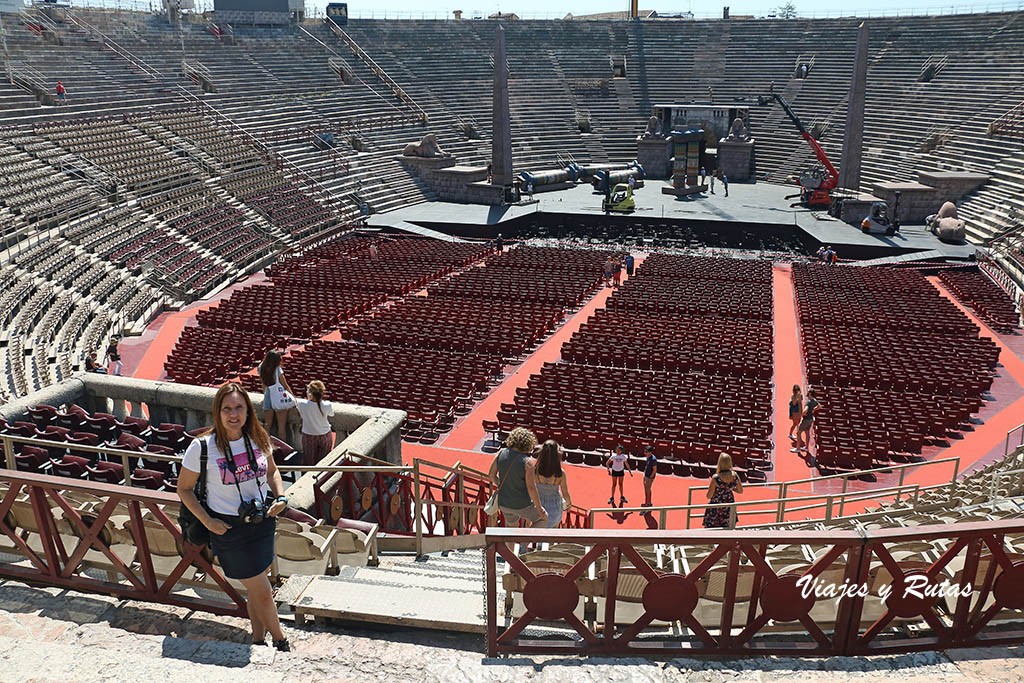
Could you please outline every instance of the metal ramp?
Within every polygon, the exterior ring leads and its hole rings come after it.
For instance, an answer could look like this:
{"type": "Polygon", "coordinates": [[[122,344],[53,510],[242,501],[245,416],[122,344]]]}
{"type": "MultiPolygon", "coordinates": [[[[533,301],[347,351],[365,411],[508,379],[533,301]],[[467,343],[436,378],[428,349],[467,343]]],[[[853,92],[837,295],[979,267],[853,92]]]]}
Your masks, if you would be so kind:
{"type": "Polygon", "coordinates": [[[902,263],[909,263],[919,261],[930,261],[938,259],[946,260],[949,257],[940,250],[929,250],[923,251],[862,261],[855,262],[849,265],[856,267],[881,266],[902,263]]]}
{"type": "Polygon", "coordinates": [[[414,556],[382,557],[378,567],[342,567],[339,576],[290,576],[276,592],[274,599],[292,610],[299,624],[311,617],[317,624],[333,620],[484,634],[486,627],[484,608],[485,587],[481,550],[424,556],[417,560],[414,556]]]}

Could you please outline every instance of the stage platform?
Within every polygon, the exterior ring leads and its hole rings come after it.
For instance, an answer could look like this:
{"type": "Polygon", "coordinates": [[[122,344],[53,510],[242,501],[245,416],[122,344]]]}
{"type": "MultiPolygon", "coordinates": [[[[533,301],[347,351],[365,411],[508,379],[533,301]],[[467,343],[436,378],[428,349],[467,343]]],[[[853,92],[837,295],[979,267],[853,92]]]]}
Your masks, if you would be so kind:
{"type": "MultiPolygon", "coordinates": [[[[832,245],[842,259],[878,259],[920,252],[935,252],[929,258],[964,260],[971,258],[978,247],[971,244],[955,245],[941,242],[923,226],[904,226],[900,234],[892,237],[864,234],[856,227],[840,222],[823,212],[791,207],[785,196],[794,193],[795,187],[766,184],[730,184],[730,195],[725,197],[719,184],[714,195],[709,193],[682,197],[661,194],[661,188],[668,181],[648,181],[645,187],[635,191],[636,212],[628,215],[612,215],[606,219],[613,222],[701,222],[720,228],[728,224],[741,224],[748,229],[792,231],[811,252],[823,244],[832,245]]],[[[430,202],[371,216],[368,222],[371,227],[388,228],[434,237],[459,238],[463,237],[494,238],[500,231],[506,239],[514,237],[519,225],[547,218],[557,221],[567,216],[603,218],[600,208],[602,195],[586,184],[568,190],[537,194],[533,203],[500,207],[442,202],[430,202]]]]}

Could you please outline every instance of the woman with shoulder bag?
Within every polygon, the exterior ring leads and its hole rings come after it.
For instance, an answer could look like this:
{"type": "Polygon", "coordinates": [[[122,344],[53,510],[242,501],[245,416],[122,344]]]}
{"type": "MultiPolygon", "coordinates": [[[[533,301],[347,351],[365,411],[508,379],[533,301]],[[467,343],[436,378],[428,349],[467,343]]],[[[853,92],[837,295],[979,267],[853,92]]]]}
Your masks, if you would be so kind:
{"type": "Polygon", "coordinates": [[[265,632],[270,630],[275,648],[284,652],[290,649],[280,624],[267,573],[273,561],[276,518],[287,506],[282,479],[272,457],[269,436],[257,419],[249,396],[239,384],[232,382],[222,386],[215,395],[213,406],[213,428],[190,445],[184,456],[176,491],[183,504],[210,531],[210,549],[219,560],[225,576],[242,582],[247,591],[247,607],[252,626],[254,644],[265,644],[265,632]],[[199,479],[203,450],[206,454],[205,489],[205,505],[197,499],[194,488],[199,479]]]}
{"type": "Polygon", "coordinates": [[[288,411],[296,405],[294,395],[284,375],[282,367],[282,353],[275,349],[271,349],[266,352],[265,357],[258,367],[258,371],[264,390],[263,408],[264,412],[264,423],[268,433],[272,425],[272,420],[276,417],[277,438],[283,441],[288,442],[287,427],[287,419],[288,411]]]}

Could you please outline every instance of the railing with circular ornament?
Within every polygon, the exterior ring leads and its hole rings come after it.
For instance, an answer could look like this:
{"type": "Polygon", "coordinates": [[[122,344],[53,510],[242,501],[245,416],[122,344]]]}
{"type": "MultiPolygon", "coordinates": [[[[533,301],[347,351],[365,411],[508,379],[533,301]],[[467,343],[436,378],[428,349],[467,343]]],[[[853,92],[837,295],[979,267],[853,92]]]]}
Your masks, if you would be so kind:
{"type": "Polygon", "coordinates": [[[1005,540],[1024,534],[1024,520],[888,529],[809,531],[626,531],[489,529],[485,556],[488,654],[734,655],[779,655],[822,656],[887,653],[1024,642],[1024,555],[1016,554],[1005,540]]]}

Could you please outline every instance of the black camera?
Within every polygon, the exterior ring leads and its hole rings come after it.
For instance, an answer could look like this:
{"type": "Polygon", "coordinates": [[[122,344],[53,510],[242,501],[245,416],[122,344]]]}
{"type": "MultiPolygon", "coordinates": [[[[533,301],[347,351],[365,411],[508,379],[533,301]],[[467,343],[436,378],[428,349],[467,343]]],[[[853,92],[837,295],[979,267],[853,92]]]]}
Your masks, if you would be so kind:
{"type": "Polygon", "coordinates": [[[238,510],[238,515],[243,523],[254,524],[262,522],[266,517],[266,510],[262,501],[255,499],[241,503],[238,510]]]}

